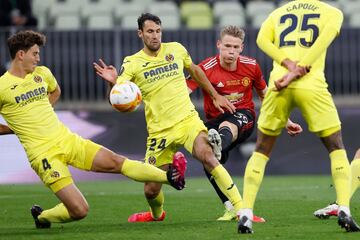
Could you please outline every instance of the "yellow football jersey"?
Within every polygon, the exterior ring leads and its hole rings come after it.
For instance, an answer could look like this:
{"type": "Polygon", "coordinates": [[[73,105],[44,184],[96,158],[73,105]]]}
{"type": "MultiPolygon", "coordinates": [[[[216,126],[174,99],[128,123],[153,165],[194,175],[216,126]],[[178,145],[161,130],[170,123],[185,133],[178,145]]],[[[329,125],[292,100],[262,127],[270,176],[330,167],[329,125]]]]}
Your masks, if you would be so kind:
{"type": "Polygon", "coordinates": [[[257,44],[262,49],[274,59],[273,69],[270,76],[269,86],[273,87],[273,81],[279,79],[289,71],[280,65],[281,61],[285,59],[286,57],[294,61],[299,61],[299,65],[311,65],[311,72],[298,80],[291,83],[288,88],[303,88],[312,89],[327,88],[327,85],[324,74],[324,68],[327,48],[321,49],[321,41],[327,42],[331,36],[327,36],[326,31],[330,29],[339,33],[343,19],[343,15],[340,10],[318,0],[296,0],[288,3],[277,9],[272,12],[262,25],[258,35],[257,44]],[[268,39],[275,45],[276,48],[266,45],[268,39]]]}
{"type": "Polygon", "coordinates": [[[192,62],[191,58],[186,49],[180,43],[174,42],[162,43],[158,55],[154,57],[148,55],[142,50],[133,55],[129,56],[124,59],[120,74],[117,79],[117,83],[127,80],[133,81],[141,90],[145,107],[145,115],[147,123],[148,132],[151,133],[160,131],[173,126],[190,115],[196,113],[194,106],[191,101],[188,92],[183,71],[184,67],[188,68],[192,62]]]}
{"type": "Polygon", "coordinates": [[[0,78],[0,113],[17,136],[22,144],[27,154],[30,161],[50,148],[52,144],[60,141],[62,136],[69,131],[59,120],[53,109],[48,99],[48,92],[54,91],[57,85],[56,79],[48,68],[40,66],[35,68],[34,72],[26,75],[24,79],[15,76],[7,72],[0,78]]]}

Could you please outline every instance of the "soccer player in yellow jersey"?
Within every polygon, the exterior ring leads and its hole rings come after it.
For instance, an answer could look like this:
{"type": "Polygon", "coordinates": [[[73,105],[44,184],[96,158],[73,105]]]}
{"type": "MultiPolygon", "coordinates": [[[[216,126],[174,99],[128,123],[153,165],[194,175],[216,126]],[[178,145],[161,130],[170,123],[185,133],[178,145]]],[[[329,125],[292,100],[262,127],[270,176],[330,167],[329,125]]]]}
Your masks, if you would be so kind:
{"type": "MultiPolygon", "coordinates": [[[[220,111],[224,113],[223,106],[229,112],[234,113],[235,108],[226,98],[218,94],[209,82],[201,68],[193,63],[187,51],[181,44],[176,42],[161,43],[161,20],[157,16],[147,13],[141,15],[138,19],[138,35],[142,40],[145,47],[138,52],[125,58],[118,77],[115,67],[106,65],[101,59],[99,64],[93,63],[98,75],[111,84],[128,80],[132,81],[138,85],[143,95],[148,134],[147,147],[145,161],[165,170],[171,165],[171,159],[179,147],[183,146],[197,159],[203,164],[205,168],[213,177],[220,189],[228,198],[237,211],[241,208],[241,197],[229,174],[216,158],[207,139],[207,129],[199,117],[189,97],[183,69],[185,68],[192,76],[209,94],[213,100],[214,104],[220,111]]],[[[150,212],[135,213],[129,217],[128,222],[134,222],[162,221],[165,217],[165,211],[163,210],[164,196],[161,190],[161,183],[147,182],[144,187],[145,195],[150,206],[150,212]]]]}
{"type": "Polygon", "coordinates": [[[329,153],[331,161],[331,170],[339,207],[338,224],[348,231],[359,231],[360,228],[351,217],[349,205],[350,193],[350,167],[341,137],[341,125],[337,111],[327,87],[324,72],[325,57],[327,48],[339,33],[343,19],[343,15],[341,11],[325,3],[315,0],[294,0],[280,7],[272,12],[262,25],[258,34],[257,43],[259,47],[274,60],[269,82],[269,88],[261,107],[258,123],[258,132],[256,149],[248,161],[244,177],[243,208],[240,212],[238,228],[238,233],[252,233],[252,223],[253,209],[256,196],[263,178],[265,167],[269,159],[275,140],[285,126],[290,113],[295,107],[299,108],[308,125],[310,131],[319,136],[329,153]]]}
{"type": "Polygon", "coordinates": [[[50,209],[44,211],[38,204],[32,207],[31,212],[37,228],[49,228],[52,223],[64,223],[84,218],[88,212],[88,203],[73,181],[67,165],[88,171],[115,173],[122,174],[134,180],[143,182],[152,181],[163,183],[169,183],[174,187],[180,190],[184,187],[184,161],[178,160],[172,163],[174,167],[165,172],[149,164],[145,164],[139,161],[130,160],[107,149],[89,140],[84,139],[70,131],[58,118],[53,108],[60,95],[60,89],[55,78],[49,69],[44,66],[37,66],[40,60],[40,47],[45,44],[45,35],[32,31],[22,31],[10,37],[7,41],[12,61],[9,70],[0,77],[0,113],[9,125],[0,124],[0,135],[15,133],[19,139],[25,150],[31,166],[46,186],[50,188],[62,203],[50,209]]]}
{"type": "MultiPolygon", "coordinates": [[[[350,198],[353,198],[352,197],[356,191],[360,186],[360,147],[356,152],[352,161],[351,162],[350,166],[351,170],[351,175],[350,182],[351,180],[350,194],[350,198]]],[[[338,216],[339,206],[337,202],[339,201],[335,201],[335,202],[330,204],[324,208],[316,210],[314,213],[314,216],[320,219],[327,219],[331,216],[338,216]]]]}

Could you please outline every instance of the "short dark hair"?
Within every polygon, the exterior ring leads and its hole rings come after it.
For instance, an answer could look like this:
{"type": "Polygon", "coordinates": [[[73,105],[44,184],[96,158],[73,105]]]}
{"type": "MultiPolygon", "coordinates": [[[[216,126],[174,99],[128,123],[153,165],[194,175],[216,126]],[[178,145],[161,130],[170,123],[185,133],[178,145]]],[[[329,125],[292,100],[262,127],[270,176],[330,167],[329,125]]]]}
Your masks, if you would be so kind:
{"type": "Polygon", "coordinates": [[[138,28],[139,30],[143,30],[144,25],[145,21],[150,20],[156,23],[156,24],[161,26],[161,21],[159,17],[150,13],[142,13],[138,18],[137,20],[138,24],[138,28]]]}
{"type": "Polygon", "coordinates": [[[11,36],[7,39],[7,42],[11,58],[11,59],[15,59],[16,53],[20,50],[27,51],[33,46],[34,46],[36,43],[39,47],[44,45],[46,41],[46,39],[45,35],[41,34],[41,33],[30,30],[25,30],[27,31],[21,31],[11,36]]]}

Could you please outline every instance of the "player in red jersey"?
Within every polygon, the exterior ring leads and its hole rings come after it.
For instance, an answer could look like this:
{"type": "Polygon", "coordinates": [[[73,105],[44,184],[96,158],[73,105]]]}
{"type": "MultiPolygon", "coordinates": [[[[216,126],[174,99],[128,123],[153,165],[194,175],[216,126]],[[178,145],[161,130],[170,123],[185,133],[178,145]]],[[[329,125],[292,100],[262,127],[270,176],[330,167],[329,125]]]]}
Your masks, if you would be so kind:
{"type": "MultiPolygon", "coordinates": [[[[264,79],[259,65],[255,59],[240,55],[243,49],[243,43],[245,35],[243,30],[235,26],[227,26],[221,31],[217,46],[219,50],[219,54],[215,56],[207,58],[199,64],[214,87],[219,94],[225,96],[236,108],[236,112],[232,114],[228,112],[222,113],[214,106],[211,97],[203,90],[204,102],[204,109],[207,120],[206,125],[209,130],[208,136],[208,140],[213,147],[214,152],[218,159],[223,164],[227,161],[230,150],[250,137],[253,131],[255,123],[255,105],[253,101],[253,90],[254,88],[261,101],[264,97],[267,89],[266,83],[264,79]]],[[[209,173],[205,169],[205,173],[225,206],[225,214],[217,220],[224,221],[228,221],[237,218],[236,213],[227,197],[221,192],[209,173]]],[[[293,136],[299,134],[302,130],[300,125],[293,123],[289,120],[287,127],[288,133],[293,136]]],[[[190,91],[195,90],[198,86],[195,81],[188,79],[187,84],[190,91]]],[[[254,216],[253,222],[264,222],[264,219],[254,216]]]]}

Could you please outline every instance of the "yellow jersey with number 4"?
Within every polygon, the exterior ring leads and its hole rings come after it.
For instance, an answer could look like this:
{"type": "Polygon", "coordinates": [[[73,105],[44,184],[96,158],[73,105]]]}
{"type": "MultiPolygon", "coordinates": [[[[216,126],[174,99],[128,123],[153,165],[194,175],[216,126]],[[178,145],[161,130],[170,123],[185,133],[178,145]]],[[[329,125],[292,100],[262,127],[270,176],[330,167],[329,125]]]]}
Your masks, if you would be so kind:
{"type": "Polygon", "coordinates": [[[326,53],[327,48],[333,39],[333,35],[327,33],[335,31],[338,35],[344,18],[340,10],[325,3],[317,0],[296,0],[288,3],[277,9],[272,12],[262,25],[258,35],[257,42],[259,46],[263,50],[274,59],[273,69],[270,76],[269,86],[273,87],[273,81],[280,78],[289,71],[281,66],[281,61],[287,58],[294,61],[298,61],[300,66],[311,65],[311,72],[298,80],[292,82],[288,88],[301,88],[312,89],[327,88],[324,72],[326,53]],[[273,47],[267,42],[273,42],[273,47]]]}
{"type": "Polygon", "coordinates": [[[142,94],[145,107],[145,115],[147,123],[148,133],[158,132],[173,126],[192,114],[197,114],[189,96],[183,70],[190,67],[192,60],[186,49],[180,43],[174,42],[162,43],[159,51],[156,57],[148,55],[142,50],[133,55],[129,56],[124,59],[120,74],[117,79],[117,83],[127,80],[132,81],[139,86],[142,94]]]}

